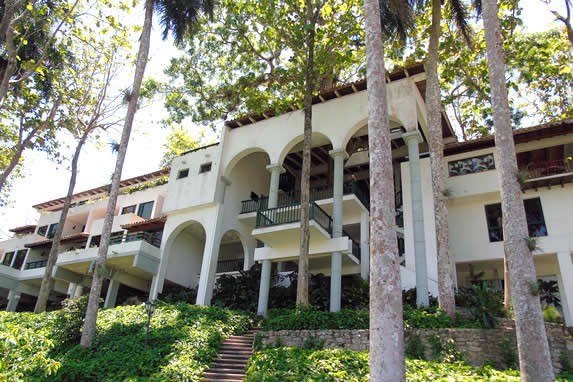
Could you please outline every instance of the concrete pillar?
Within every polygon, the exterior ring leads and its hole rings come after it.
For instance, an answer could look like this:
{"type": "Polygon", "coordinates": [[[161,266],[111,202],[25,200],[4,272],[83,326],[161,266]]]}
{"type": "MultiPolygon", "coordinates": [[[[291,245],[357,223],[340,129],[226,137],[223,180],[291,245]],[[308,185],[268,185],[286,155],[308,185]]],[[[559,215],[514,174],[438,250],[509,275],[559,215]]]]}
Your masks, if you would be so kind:
{"type": "MultiPolygon", "coordinates": [[[[332,238],[342,237],[343,217],[343,200],[344,160],[349,156],[343,148],[329,151],[330,156],[334,159],[333,194],[333,215],[332,238]]],[[[341,289],[342,267],[342,253],[333,251],[331,259],[331,275],[330,298],[330,311],[335,312],[339,311],[341,307],[341,289]]]]}
{"type": "Polygon", "coordinates": [[[426,256],[423,208],[419,153],[419,144],[422,140],[419,131],[413,131],[403,134],[402,136],[408,147],[410,175],[411,196],[415,257],[417,303],[417,307],[429,305],[428,288],[428,282],[426,256]]]}
{"type": "Polygon", "coordinates": [[[280,176],[286,170],[281,166],[277,164],[271,164],[266,166],[267,169],[271,174],[269,190],[268,208],[273,208],[277,207],[280,176]]]}
{"type": "Polygon", "coordinates": [[[364,211],[361,215],[360,231],[361,235],[360,240],[361,248],[360,246],[361,254],[361,275],[362,279],[367,280],[369,279],[369,268],[370,258],[369,243],[370,217],[368,211],[364,211]]]}
{"type": "Polygon", "coordinates": [[[104,303],[104,308],[111,308],[115,307],[117,298],[117,296],[120,284],[118,281],[114,280],[110,280],[106,296],[104,303]]]}
{"type": "Polygon", "coordinates": [[[10,290],[8,294],[8,303],[5,310],[7,312],[15,312],[17,308],[21,295],[18,291],[14,290],[10,290]]]}
{"type": "Polygon", "coordinates": [[[259,296],[258,303],[257,314],[261,316],[266,316],[268,307],[268,302],[270,286],[271,272],[271,260],[263,260],[262,265],[261,275],[259,296]]]}
{"type": "Polygon", "coordinates": [[[572,253],[567,251],[568,252],[561,252],[557,253],[558,266],[559,270],[557,276],[563,314],[566,325],[570,327],[573,326],[573,278],[570,276],[573,275],[573,257],[572,253]]]}
{"type": "MultiPolygon", "coordinates": [[[[271,273],[271,260],[262,260],[262,266],[257,313],[259,315],[266,316],[267,312],[271,273]]],[[[285,169],[281,165],[275,164],[271,164],[265,167],[271,174],[269,190],[268,208],[275,208],[278,204],[278,197],[280,174],[284,173],[285,169]]],[[[280,263],[278,267],[283,267],[280,263]]]]}
{"type": "Polygon", "coordinates": [[[77,285],[75,289],[75,292],[72,298],[78,298],[82,296],[83,292],[83,286],[79,285],[77,285]]]}

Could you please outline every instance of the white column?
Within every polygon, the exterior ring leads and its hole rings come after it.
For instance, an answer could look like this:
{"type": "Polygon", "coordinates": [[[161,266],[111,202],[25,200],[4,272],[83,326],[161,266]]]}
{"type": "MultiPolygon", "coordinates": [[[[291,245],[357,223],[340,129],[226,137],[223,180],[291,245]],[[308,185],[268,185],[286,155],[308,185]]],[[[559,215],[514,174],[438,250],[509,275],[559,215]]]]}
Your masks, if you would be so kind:
{"type": "Polygon", "coordinates": [[[75,292],[72,298],[78,298],[82,296],[83,292],[83,286],[78,284],[75,289],[75,292]]]}
{"type": "Polygon", "coordinates": [[[271,268],[271,260],[263,260],[262,265],[260,285],[257,313],[257,314],[261,316],[266,316],[267,312],[270,286],[271,268]]]}
{"type": "MultiPolygon", "coordinates": [[[[271,260],[262,260],[262,266],[257,313],[259,315],[266,316],[267,312],[271,273],[271,260]]],[[[277,207],[279,186],[280,174],[285,172],[285,169],[281,166],[277,164],[271,164],[266,167],[271,174],[269,189],[268,209],[277,207]]]]}
{"type": "Polygon", "coordinates": [[[564,319],[567,326],[573,326],[573,276],[573,258],[571,252],[558,252],[557,256],[559,271],[557,276],[558,280],[558,285],[560,296],[564,319]]]}
{"type": "Polygon", "coordinates": [[[8,297],[8,303],[5,310],[7,312],[15,312],[17,308],[21,295],[19,291],[13,290],[9,290],[8,297]]]}
{"type": "Polygon", "coordinates": [[[403,134],[403,138],[407,144],[408,148],[410,175],[411,195],[413,226],[415,257],[416,283],[417,299],[417,306],[429,306],[428,287],[425,240],[422,194],[419,153],[419,144],[422,140],[418,131],[414,131],[403,134]]]}
{"type": "MultiPolygon", "coordinates": [[[[329,151],[330,156],[334,159],[333,194],[333,213],[332,238],[342,237],[343,215],[343,202],[344,160],[349,156],[344,149],[338,149],[329,151]]],[[[331,274],[330,297],[330,311],[335,312],[339,311],[341,307],[341,289],[342,267],[342,253],[333,251],[331,259],[331,274]]]]}
{"type": "Polygon", "coordinates": [[[370,219],[369,212],[365,211],[361,214],[360,232],[361,234],[360,240],[361,248],[361,275],[362,279],[367,280],[369,279],[369,261],[370,263],[369,239],[370,219]]]}
{"type": "Polygon", "coordinates": [[[118,281],[114,280],[110,280],[107,291],[106,297],[104,303],[104,308],[111,308],[115,307],[117,298],[117,296],[120,284],[118,281]]]}

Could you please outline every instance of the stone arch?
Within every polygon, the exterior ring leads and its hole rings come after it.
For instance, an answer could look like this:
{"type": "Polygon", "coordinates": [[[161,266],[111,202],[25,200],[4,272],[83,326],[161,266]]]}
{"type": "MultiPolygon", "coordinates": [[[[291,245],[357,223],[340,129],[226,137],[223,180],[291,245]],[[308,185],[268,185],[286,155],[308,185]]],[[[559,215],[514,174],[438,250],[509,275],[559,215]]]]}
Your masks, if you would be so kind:
{"type": "Polygon", "coordinates": [[[223,233],[219,242],[219,249],[217,273],[233,272],[245,269],[245,265],[250,263],[251,251],[249,246],[242,233],[236,229],[229,229],[223,233]]]}
{"type": "MultiPolygon", "coordinates": [[[[346,134],[342,143],[342,147],[346,147],[351,139],[363,128],[367,128],[368,124],[368,116],[355,124],[348,130],[346,134]]],[[[403,124],[394,116],[390,115],[389,117],[390,125],[393,126],[400,126],[403,124]]]]}
{"type": "MultiPolygon", "coordinates": [[[[305,135],[301,134],[295,137],[289,142],[285,145],[283,149],[279,155],[278,163],[281,164],[283,163],[284,159],[297,145],[302,144],[305,135]]],[[[331,139],[326,135],[322,133],[318,132],[312,132],[312,147],[328,144],[332,145],[331,139]]]]}
{"type": "Polygon", "coordinates": [[[256,147],[250,147],[241,151],[233,156],[231,160],[229,160],[225,166],[223,173],[224,177],[229,177],[236,165],[244,158],[254,153],[261,152],[265,154],[269,160],[270,164],[270,155],[264,148],[256,147]]]}
{"type": "Polygon", "coordinates": [[[193,288],[197,287],[199,281],[205,246],[207,238],[207,232],[202,223],[196,220],[190,220],[180,224],[172,231],[167,239],[163,250],[166,266],[164,279],[169,281],[189,288],[193,288]]]}

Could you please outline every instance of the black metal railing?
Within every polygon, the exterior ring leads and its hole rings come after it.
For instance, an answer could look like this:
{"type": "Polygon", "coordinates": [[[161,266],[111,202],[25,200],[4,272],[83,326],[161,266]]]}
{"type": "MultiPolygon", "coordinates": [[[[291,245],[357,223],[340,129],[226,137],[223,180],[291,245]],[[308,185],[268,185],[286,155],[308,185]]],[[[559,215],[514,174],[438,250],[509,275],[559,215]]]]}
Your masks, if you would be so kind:
{"type": "Polygon", "coordinates": [[[359,260],[361,260],[361,251],[359,243],[354,240],[350,238],[352,243],[352,254],[359,260]]]}
{"type": "MultiPolygon", "coordinates": [[[[257,213],[255,228],[262,228],[276,225],[292,223],[300,221],[300,203],[263,210],[259,210],[257,213]]],[[[309,206],[309,220],[314,220],[330,234],[332,234],[332,218],[314,202],[311,202],[309,206]]]]}
{"type": "Polygon", "coordinates": [[[219,261],[218,260],[216,273],[236,272],[239,271],[243,270],[244,264],[244,260],[242,257],[241,259],[237,259],[223,260],[219,261]]]}
{"type": "Polygon", "coordinates": [[[395,203],[396,225],[399,227],[403,228],[404,226],[403,202],[402,192],[401,190],[395,193],[395,203]]]}
{"type": "MultiPolygon", "coordinates": [[[[268,207],[268,196],[261,196],[256,199],[245,200],[241,202],[241,214],[255,212],[261,210],[266,210],[268,207]]],[[[363,205],[367,208],[369,208],[369,198],[367,194],[359,188],[357,182],[354,181],[348,182],[343,185],[343,195],[348,195],[352,194],[356,195],[363,205]]],[[[300,191],[281,192],[277,198],[277,207],[285,207],[300,203],[301,195],[300,191]]],[[[333,196],[333,185],[326,185],[328,186],[315,187],[310,190],[310,202],[315,201],[332,198],[333,196]]]]}
{"type": "Polygon", "coordinates": [[[156,232],[148,232],[138,231],[140,232],[135,232],[114,236],[110,240],[110,245],[121,244],[119,243],[127,242],[140,241],[144,241],[160,249],[161,243],[161,234],[156,232]]]}
{"type": "Polygon", "coordinates": [[[34,269],[43,268],[46,266],[47,262],[47,260],[42,260],[40,261],[35,261],[26,263],[25,268],[26,270],[30,269],[34,269]]]}

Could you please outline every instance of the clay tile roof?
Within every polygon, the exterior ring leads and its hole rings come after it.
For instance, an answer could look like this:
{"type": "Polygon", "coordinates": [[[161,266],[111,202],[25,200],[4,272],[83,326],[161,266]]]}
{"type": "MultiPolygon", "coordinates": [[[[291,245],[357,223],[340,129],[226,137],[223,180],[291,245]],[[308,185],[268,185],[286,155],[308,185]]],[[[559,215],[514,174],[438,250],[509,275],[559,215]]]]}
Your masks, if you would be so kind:
{"type": "Polygon", "coordinates": [[[35,231],[36,227],[36,225],[26,225],[22,226],[10,229],[8,230],[11,232],[18,234],[32,233],[35,231]]]}
{"type": "MultiPolygon", "coordinates": [[[[157,171],[127,179],[121,181],[120,188],[128,187],[135,184],[142,183],[151,179],[157,178],[161,176],[168,175],[170,171],[170,167],[166,167],[157,171]]],[[[74,194],[72,200],[76,199],[85,198],[103,193],[108,190],[108,185],[104,185],[74,194]]],[[[39,210],[48,209],[56,207],[61,207],[66,199],[62,197],[34,205],[32,207],[39,210]]]]}
{"type": "MultiPolygon", "coordinates": [[[[322,91],[313,97],[312,103],[316,104],[336,98],[342,97],[346,95],[359,92],[367,89],[367,83],[366,78],[352,83],[341,85],[322,91]]],[[[244,116],[225,122],[225,125],[231,128],[237,128],[280,115],[281,113],[276,113],[273,109],[261,114],[251,114],[244,116]]],[[[387,82],[397,81],[411,76],[425,72],[424,63],[417,63],[405,67],[396,69],[391,72],[387,73],[387,82]]],[[[292,106],[288,112],[298,110],[298,107],[292,106]]]]}
{"type": "MultiPolygon", "coordinates": [[[[562,120],[523,128],[514,130],[514,140],[516,144],[563,135],[569,133],[573,133],[573,119],[564,119],[562,120]]],[[[491,147],[495,146],[494,135],[488,136],[468,141],[446,144],[444,150],[444,155],[452,155],[491,147]]]]}
{"type": "MultiPolygon", "coordinates": [[[[77,233],[63,237],[62,237],[60,242],[63,244],[78,243],[86,242],[90,235],[86,233],[77,233]]],[[[39,247],[48,246],[52,243],[53,239],[44,239],[46,240],[37,241],[23,245],[28,248],[35,248],[39,247]]]]}
{"type": "Polygon", "coordinates": [[[135,222],[122,225],[121,227],[126,230],[131,232],[136,231],[155,229],[159,228],[163,228],[167,219],[164,215],[163,217],[159,217],[151,219],[143,220],[135,222]]]}

